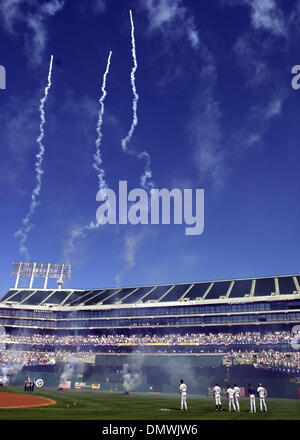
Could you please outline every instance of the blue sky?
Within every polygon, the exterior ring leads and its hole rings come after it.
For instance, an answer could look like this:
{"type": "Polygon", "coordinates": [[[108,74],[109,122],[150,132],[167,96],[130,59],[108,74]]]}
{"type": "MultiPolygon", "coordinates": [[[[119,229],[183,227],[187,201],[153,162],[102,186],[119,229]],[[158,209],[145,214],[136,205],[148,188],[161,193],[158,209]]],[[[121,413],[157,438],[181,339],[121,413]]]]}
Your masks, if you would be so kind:
{"type": "Polygon", "coordinates": [[[183,225],[104,226],[77,239],[69,256],[72,267],[72,280],[66,285],[79,288],[116,286],[118,274],[122,285],[167,283],[299,273],[299,184],[300,92],[291,88],[291,67],[300,63],[300,9],[298,1],[268,0],[82,0],[75,1],[0,0],[1,18],[0,36],[1,46],[0,64],[6,68],[7,88],[0,91],[0,149],[1,245],[0,286],[3,292],[15,282],[9,277],[12,261],[24,261],[15,233],[20,227],[29,207],[31,194],[35,184],[35,159],[40,120],[39,105],[47,82],[50,54],[54,55],[51,87],[45,109],[46,116],[42,184],[38,206],[32,220],[34,224],[26,243],[31,261],[64,263],[67,246],[73,231],[95,220],[96,210],[97,175],[92,167],[102,81],[109,51],[113,50],[107,82],[101,151],[106,182],[110,188],[117,189],[119,180],[127,180],[129,189],[138,187],[145,162],[123,152],[120,144],[132,124],[132,94],[130,76],[132,65],[129,8],[133,11],[137,60],[136,85],[139,96],[137,114],[139,119],[129,147],[138,152],[147,151],[151,158],[152,179],[156,188],[205,188],[205,229],[200,236],[185,236],[183,225]]]}

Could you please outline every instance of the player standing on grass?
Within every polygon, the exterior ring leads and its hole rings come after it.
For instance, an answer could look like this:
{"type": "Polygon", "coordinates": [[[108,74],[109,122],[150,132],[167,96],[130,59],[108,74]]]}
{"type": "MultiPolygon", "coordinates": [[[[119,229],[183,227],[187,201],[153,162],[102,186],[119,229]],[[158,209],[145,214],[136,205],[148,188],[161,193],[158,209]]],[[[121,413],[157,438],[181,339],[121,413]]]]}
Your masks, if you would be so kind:
{"type": "Polygon", "coordinates": [[[233,387],[232,389],[230,385],[228,385],[227,390],[228,406],[229,404],[228,411],[231,411],[231,407],[233,407],[233,410],[236,411],[236,409],[234,401],[234,392],[233,387]]]}
{"type": "Polygon", "coordinates": [[[186,403],[187,395],[187,388],[186,384],[185,384],[183,379],[181,379],[180,384],[179,390],[181,398],[181,409],[182,411],[184,406],[185,410],[187,410],[187,401],[186,403]]]}
{"type": "Polygon", "coordinates": [[[238,384],[234,384],[234,389],[233,387],[234,395],[234,399],[236,407],[237,412],[240,412],[239,398],[240,396],[240,388],[236,385],[238,384]]]}
{"type": "Polygon", "coordinates": [[[266,392],[265,388],[263,388],[261,383],[259,383],[258,386],[257,390],[257,394],[259,398],[260,406],[260,411],[263,412],[263,406],[266,413],[267,411],[267,407],[265,402],[266,392]]]}
{"type": "Polygon", "coordinates": [[[255,390],[251,383],[250,385],[249,383],[248,390],[248,395],[250,402],[250,413],[256,413],[256,409],[255,394],[255,390]]]}
{"type": "Polygon", "coordinates": [[[215,399],[216,407],[215,411],[222,411],[221,394],[221,389],[218,383],[216,383],[215,388],[214,386],[213,392],[215,399]]]}

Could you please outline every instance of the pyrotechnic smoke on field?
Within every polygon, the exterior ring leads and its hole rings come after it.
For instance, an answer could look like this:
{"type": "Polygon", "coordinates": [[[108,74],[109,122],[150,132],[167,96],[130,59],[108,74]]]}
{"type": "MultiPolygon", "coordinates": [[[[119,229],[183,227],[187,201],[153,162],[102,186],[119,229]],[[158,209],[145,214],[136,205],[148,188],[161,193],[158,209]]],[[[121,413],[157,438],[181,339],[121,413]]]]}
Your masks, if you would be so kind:
{"type": "Polygon", "coordinates": [[[3,378],[4,380],[7,379],[9,383],[13,377],[17,375],[23,368],[24,365],[26,365],[26,362],[18,360],[18,355],[21,353],[17,351],[12,351],[8,350],[7,353],[6,358],[5,360],[6,364],[2,366],[0,366],[0,374],[3,378]]]}
{"type": "Polygon", "coordinates": [[[143,375],[141,369],[143,362],[143,356],[134,356],[131,360],[130,358],[130,363],[125,363],[123,366],[122,372],[123,382],[123,386],[124,388],[127,392],[135,390],[142,384],[143,375]]]}
{"type": "Polygon", "coordinates": [[[78,359],[74,356],[72,355],[68,357],[68,358],[64,365],[64,369],[62,374],[60,376],[59,383],[62,384],[71,379],[74,372],[75,367],[78,362],[78,359]]]}
{"type": "MultiPolygon", "coordinates": [[[[64,368],[59,380],[59,385],[64,385],[66,381],[71,380],[74,374],[79,372],[79,370],[81,374],[85,371],[86,367],[86,364],[80,361],[80,359],[75,355],[77,354],[71,353],[67,358],[67,359],[64,364],[64,368]]],[[[77,350],[78,352],[78,348],[77,346],[77,350]]]]}
{"type": "Polygon", "coordinates": [[[45,113],[45,106],[50,88],[52,84],[51,80],[52,78],[53,55],[51,55],[49,68],[47,85],[44,90],[44,95],[40,101],[39,112],[40,110],[40,133],[37,139],[39,150],[36,156],[35,168],[36,174],[36,183],[31,196],[31,201],[28,213],[23,219],[21,228],[15,233],[15,237],[19,238],[19,252],[25,256],[27,262],[30,258],[26,243],[30,231],[33,227],[32,219],[39,203],[39,199],[42,186],[42,177],[44,173],[42,165],[45,151],[45,147],[43,143],[43,139],[45,134],[44,127],[46,122],[45,113]]]}

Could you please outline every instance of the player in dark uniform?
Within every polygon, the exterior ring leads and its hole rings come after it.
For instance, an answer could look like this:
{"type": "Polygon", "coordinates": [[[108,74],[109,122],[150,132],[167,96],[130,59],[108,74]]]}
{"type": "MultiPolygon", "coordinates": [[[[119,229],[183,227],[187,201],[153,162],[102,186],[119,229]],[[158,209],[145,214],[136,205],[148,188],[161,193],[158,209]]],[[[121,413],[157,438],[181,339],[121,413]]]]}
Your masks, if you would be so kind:
{"type": "Polygon", "coordinates": [[[248,395],[250,402],[250,413],[256,413],[256,409],[255,394],[255,390],[251,383],[250,385],[249,383],[248,390],[248,395]]]}

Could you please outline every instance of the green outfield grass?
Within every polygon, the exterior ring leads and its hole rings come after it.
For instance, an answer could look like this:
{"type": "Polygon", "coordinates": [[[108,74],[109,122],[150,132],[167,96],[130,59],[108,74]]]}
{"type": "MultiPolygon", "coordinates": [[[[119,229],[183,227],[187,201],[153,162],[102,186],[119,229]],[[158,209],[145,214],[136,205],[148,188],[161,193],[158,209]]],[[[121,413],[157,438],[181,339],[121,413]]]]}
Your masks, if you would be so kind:
{"type": "MultiPolygon", "coordinates": [[[[188,396],[188,411],[180,411],[179,395],[171,394],[132,393],[128,396],[116,392],[86,391],[69,390],[61,392],[54,389],[42,389],[32,393],[33,395],[45,397],[55,400],[57,404],[52,406],[14,409],[0,409],[0,420],[7,420],[157,420],[161,421],[174,420],[211,420],[215,419],[222,420],[300,420],[300,400],[276,399],[267,399],[268,413],[249,414],[249,400],[245,398],[240,398],[241,413],[228,413],[226,398],[222,398],[225,411],[217,413],[213,411],[214,405],[213,399],[202,396],[188,396]]],[[[23,389],[16,387],[4,387],[0,392],[24,393],[23,389]]]]}

